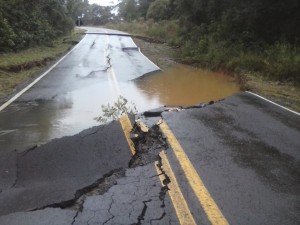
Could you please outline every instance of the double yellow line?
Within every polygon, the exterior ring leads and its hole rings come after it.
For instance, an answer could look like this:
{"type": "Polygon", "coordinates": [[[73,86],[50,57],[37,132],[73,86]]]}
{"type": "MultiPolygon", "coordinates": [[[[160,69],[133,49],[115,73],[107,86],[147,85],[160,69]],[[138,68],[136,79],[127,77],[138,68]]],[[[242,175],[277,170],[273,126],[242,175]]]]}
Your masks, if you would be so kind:
{"type": "MultiPolygon", "coordinates": [[[[228,225],[228,222],[204,185],[200,177],[191,162],[173,133],[166,123],[167,122],[161,121],[159,124],[160,129],[167,138],[168,141],[171,146],[174,153],[179,162],[180,166],[184,173],[199,202],[206,214],[208,218],[212,225],[228,225]]],[[[171,181],[168,185],[169,189],[169,195],[171,199],[180,223],[180,224],[185,225],[192,225],[197,224],[192,214],[178,184],[175,174],[174,174],[168,159],[164,151],[160,155],[165,173],[168,175],[171,181]]],[[[132,130],[132,126],[128,116],[123,116],[120,120],[121,125],[126,138],[130,148],[132,154],[135,154],[134,146],[130,138],[130,131],[132,130]]],[[[160,174],[158,167],[156,166],[157,173],[160,174]]],[[[163,182],[163,178],[160,175],[161,182],[163,182]]]]}

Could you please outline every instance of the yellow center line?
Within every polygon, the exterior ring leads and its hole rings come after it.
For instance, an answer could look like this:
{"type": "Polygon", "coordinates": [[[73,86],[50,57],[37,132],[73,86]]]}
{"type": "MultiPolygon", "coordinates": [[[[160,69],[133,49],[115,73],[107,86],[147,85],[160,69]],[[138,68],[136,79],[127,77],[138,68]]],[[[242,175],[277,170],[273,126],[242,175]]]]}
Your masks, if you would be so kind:
{"type": "MultiPolygon", "coordinates": [[[[168,192],[178,218],[181,225],[197,225],[192,215],[185,199],[178,184],[177,180],[172,170],[169,162],[165,153],[163,151],[160,155],[162,162],[163,168],[165,172],[169,177],[171,181],[168,185],[170,190],[168,192]]],[[[126,115],[119,119],[119,120],[131,151],[132,155],[136,154],[135,153],[135,149],[133,144],[130,138],[130,133],[132,129],[131,123],[127,115],[126,115]]],[[[156,170],[162,184],[164,186],[164,176],[161,176],[161,172],[156,164],[155,166],[156,170]]],[[[140,121],[138,121],[138,125],[142,128],[144,132],[147,132],[148,130],[147,126],[140,121]]]]}
{"type": "MultiPolygon", "coordinates": [[[[181,225],[196,225],[196,223],[192,215],[185,199],[181,191],[176,178],[171,168],[170,164],[164,151],[160,153],[160,156],[162,160],[163,169],[170,179],[171,182],[167,185],[170,190],[168,192],[176,212],[177,216],[181,225]]],[[[163,176],[159,176],[162,185],[164,185],[164,178],[163,176]]],[[[160,174],[160,170],[156,165],[157,174],[160,174]]]]}
{"type": "Polygon", "coordinates": [[[188,157],[172,132],[166,123],[166,122],[162,121],[159,126],[162,131],[167,138],[169,143],[171,146],[188,181],[198,199],[199,202],[203,208],[208,217],[212,225],[228,225],[228,222],[220,210],[210,194],[204,185],[200,177],[190,161],[188,157]]]}
{"type": "Polygon", "coordinates": [[[131,139],[130,137],[130,133],[132,129],[132,126],[130,121],[128,115],[126,115],[119,119],[119,121],[120,123],[126,138],[128,144],[131,152],[133,156],[135,153],[135,149],[134,144],[131,139]]]}

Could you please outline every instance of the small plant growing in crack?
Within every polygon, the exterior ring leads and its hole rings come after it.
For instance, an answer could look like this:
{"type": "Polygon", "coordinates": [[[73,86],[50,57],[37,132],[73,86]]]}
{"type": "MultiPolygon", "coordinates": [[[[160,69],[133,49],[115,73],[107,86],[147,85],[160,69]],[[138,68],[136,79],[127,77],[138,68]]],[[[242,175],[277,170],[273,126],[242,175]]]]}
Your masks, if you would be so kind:
{"type": "Polygon", "coordinates": [[[98,122],[105,123],[112,120],[116,120],[120,118],[126,114],[135,114],[138,112],[136,107],[134,103],[131,102],[131,103],[124,97],[123,96],[119,96],[116,102],[114,102],[112,106],[108,103],[107,105],[101,105],[101,110],[102,108],[103,115],[95,118],[98,122]]]}

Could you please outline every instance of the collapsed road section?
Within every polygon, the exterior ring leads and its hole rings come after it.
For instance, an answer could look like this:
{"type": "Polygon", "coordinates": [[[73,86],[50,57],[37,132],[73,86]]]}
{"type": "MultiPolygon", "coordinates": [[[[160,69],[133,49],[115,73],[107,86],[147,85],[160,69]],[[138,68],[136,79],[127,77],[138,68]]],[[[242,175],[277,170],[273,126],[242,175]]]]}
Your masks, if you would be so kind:
{"type": "MultiPolygon", "coordinates": [[[[47,144],[34,147],[18,153],[12,152],[1,155],[1,163],[0,224],[87,224],[137,224],[178,223],[177,218],[170,200],[166,196],[168,189],[169,178],[162,169],[162,163],[159,155],[161,151],[168,148],[166,140],[161,134],[157,126],[144,132],[136,123],[133,128],[133,140],[136,153],[132,156],[120,123],[116,121],[106,125],[92,128],[82,132],[77,135],[54,140],[47,144]]],[[[128,120],[134,122],[133,115],[128,120]]]]}
{"type": "Polygon", "coordinates": [[[104,126],[94,127],[74,136],[54,140],[47,144],[19,152],[1,154],[0,173],[0,225],[55,224],[197,224],[298,224],[300,217],[298,210],[300,183],[299,154],[300,117],[248,93],[240,93],[219,102],[199,105],[194,107],[162,108],[127,118],[132,125],[130,135],[124,135],[125,129],[121,122],[116,121],[104,126]],[[134,147],[134,152],[129,148],[131,140],[134,147]]]}

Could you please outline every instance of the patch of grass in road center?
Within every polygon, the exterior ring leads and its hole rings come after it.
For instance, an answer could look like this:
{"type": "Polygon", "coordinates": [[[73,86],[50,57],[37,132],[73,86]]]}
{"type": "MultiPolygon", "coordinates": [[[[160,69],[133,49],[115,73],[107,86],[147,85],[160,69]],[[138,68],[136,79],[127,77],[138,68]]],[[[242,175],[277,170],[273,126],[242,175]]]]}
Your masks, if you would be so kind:
{"type": "Polygon", "coordinates": [[[80,41],[83,36],[85,30],[76,28],[71,35],[59,38],[50,46],[41,46],[32,48],[15,53],[0,54],[0,98],[13,92],[16,87],[20,84],[41,73],[44,68],[49,64],[67,52],[75,45],[80,41]]]}

